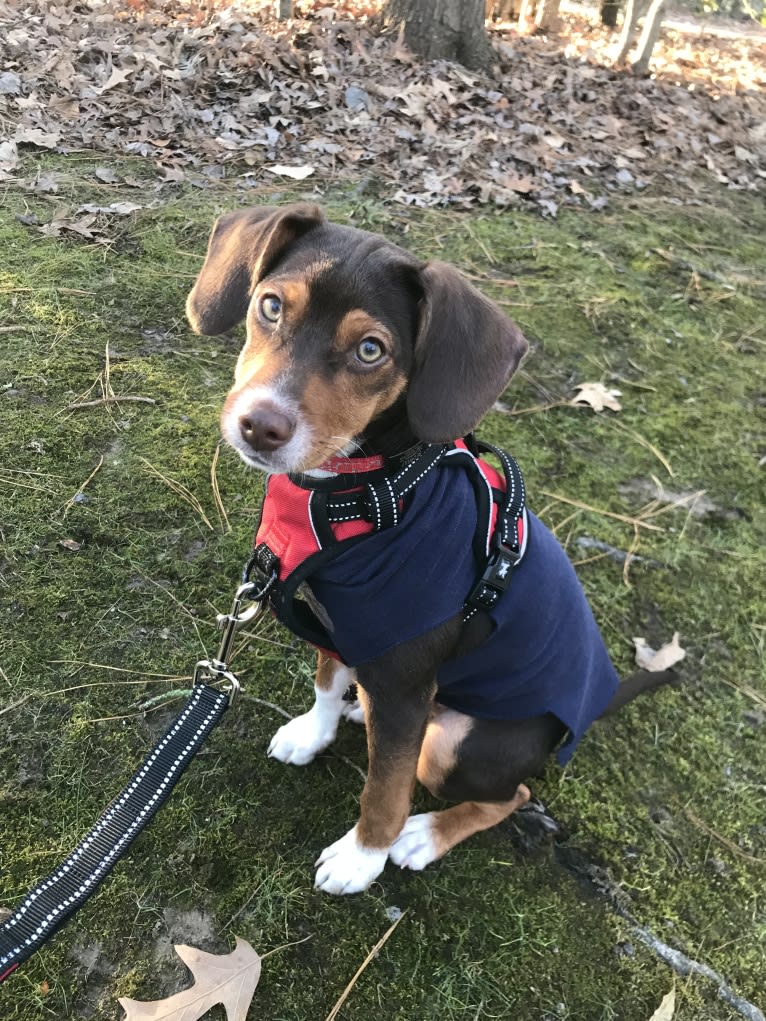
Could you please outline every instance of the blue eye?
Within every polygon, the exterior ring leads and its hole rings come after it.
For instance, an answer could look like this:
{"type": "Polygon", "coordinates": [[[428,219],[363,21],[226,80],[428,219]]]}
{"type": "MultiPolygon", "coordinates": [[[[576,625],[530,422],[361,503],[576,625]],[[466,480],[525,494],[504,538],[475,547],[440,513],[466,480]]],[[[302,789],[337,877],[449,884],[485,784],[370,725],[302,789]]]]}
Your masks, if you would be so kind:
{"type": "Polygon", "coordinates": [[[358,359],[366,364],[372,364],[380,360],[385,353],[384,347],[379,341],[371,337],[369,337],[362,340],[358,346],[356,352],[358,359]]]}
{"type": "Polygon", "coordinates": [[[278,296],[271,294],[267,294],[260,299],[260,311],[263,317],[270,322],[275,323],[280,319],[282,308],[282,302],[278,296]]]}

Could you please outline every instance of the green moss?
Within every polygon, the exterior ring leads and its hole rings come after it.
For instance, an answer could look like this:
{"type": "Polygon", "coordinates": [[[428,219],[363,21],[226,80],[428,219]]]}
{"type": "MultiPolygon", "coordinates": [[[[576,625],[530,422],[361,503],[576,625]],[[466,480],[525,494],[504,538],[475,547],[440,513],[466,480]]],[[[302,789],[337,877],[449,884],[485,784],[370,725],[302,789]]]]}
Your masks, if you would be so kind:
{"type": "MultiPolygon", "coordinates": [[[[624,391],[620,415],[559,406],[525,415],[489,414],[482,434],[513,449],[525,469],[532,504],[558,532],[578,568],[615,660],[627,673],[635,634],[659,642],[678,629],[688,652],[685,687],[640,702],[592,731],[565,772],[552,767],[534,789],[571,833],[562,853],[519,854],[511,822],[478,837],[419,876],[388,868],[366,897],[335,901],[312,891],[312,860],[354,820],[361,780],[345,759],[364,767],[363,733],[346,726],[335,749],[304,772],[265,759],[267,742],[282,718],[262,701],[296,712],[310,699],[311,655],[271,623],[236,656],[248,692],[128,858],[74,922],[2,988],[6,1021],[116,1016],[115,996],[160,997],[176,988],[182,969],[166,954],[170,910],[202,911],[212,925],[208,948],[227,950],[237,932],[263,952],[309,937],[266,958],[252,1016],[296,1021],[325,1016],[398,906],[409,913],[356,985],[341,1017],[390,1019],[557,1018],[649,1018],[674,978],[604,898],[595,898],[564,865],[575,859],[598,863],[641,925],[724,975],[737,992],[763,1007],[765,922],[761,895],[766,855],[766,752],[756,713],[765,698],[764,651],[762,420],[766,214],[754,198],[723,192],[715,208],[685,208],[654,198],[635,200],[604,216],[564,213],[555,224],[518,213],[419,213],[338,193],[325,199],[331,215],[383,233],[423,255],[459,264],[518,321],[534,345],[532,354],[503,400],[514,411],[567,399],[578,381],[600,380],[624,391]],[[622,566],[577,545],[587,535],[628,550],[634,528],[601,512],[636,516],[647,500],[620,486],[654,476],[674,491],[705,491],[721,512],[698,520],[683,507],[649,520],[625,585],[622,566]],[[670,252],[733,283],[697,279],[657,252],[670,252]]],[[[225,607],[250,541],[262,483],[224,450],[217,475],[232,531],[220,522],[209,479],[219,410],[232,373],[238,342],[193,337],[183,322],[183,305],[215,214],[250,197],[189,190],[166,204],[105,225],[110,246],[44,238],[11,218],[23,209],[50,218],[46,197],[8,195],[0,235],[5,258],[0,284],[2,575],[1,684],[8,710],[0,716],[0,852],[4,902],[10,905],[74,845],[172,716],[174,705],[141,712],[143,701],[182,686],[193,662],[214,643],[213,610],[225,607]],[[104,374],[107,342],[113,392],[153,399],[67,411],[104,374]],[[171,488],[157,473],[195,494],[210,524],[171,488]],[[70,502],[99,464],[79,503],[70,502]]],[[[678,979],[677,1021],[735,1018],[708,980],[678,979]]],[[[55,200],[76,204],[99,196],[83,160],[55,200]]]]}

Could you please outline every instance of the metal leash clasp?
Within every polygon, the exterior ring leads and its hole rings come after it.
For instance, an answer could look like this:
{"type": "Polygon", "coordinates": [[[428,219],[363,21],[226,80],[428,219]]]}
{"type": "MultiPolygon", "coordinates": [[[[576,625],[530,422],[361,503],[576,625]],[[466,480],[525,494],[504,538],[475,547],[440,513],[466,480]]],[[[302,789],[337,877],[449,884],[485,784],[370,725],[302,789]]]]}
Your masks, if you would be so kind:
{"type": "Polygon", "coordinates": [[[243,626],[257,621],[266,609],[268,593],[276,581],[276,572],[273,573],[264,585],[254,581],[247,581],[237,588],[229,614],[218,614],[216,620],[218,626],[223,632],[216,657],[198,661],[195,666],[193,676],[193,685],[226,682],[229,686],[229,704],[233,706],[241,690],[241,686],[236,676],[229,668],[228,661],[236,632],[243,626]],[[244,602],[252,602],[250,606],[243,610],[241,608],[244,602]]]}

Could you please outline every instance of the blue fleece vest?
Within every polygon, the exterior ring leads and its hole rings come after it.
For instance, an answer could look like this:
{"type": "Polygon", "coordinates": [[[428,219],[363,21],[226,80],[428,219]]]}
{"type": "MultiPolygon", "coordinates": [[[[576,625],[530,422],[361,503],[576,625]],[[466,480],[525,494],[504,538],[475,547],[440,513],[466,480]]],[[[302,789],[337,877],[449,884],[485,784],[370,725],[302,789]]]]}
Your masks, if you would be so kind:
{"type": "MultiPolygon", "coordinates": [[[[585,731],[609,704],[619,682],[575,571],[553,534],[530,512],[526,553],[501,601],[490,613],[495,626],[489,638],[475,650],[443,664],[438,673],[437,702],[471,716],[489,719],[525,719],[552,712],[569,730],[557,756],[561,765],[568,761],[585,731]]],[[[471,543],[478,523],[474,489],[466,471],[439,465],[417,486],[398,526],[371,534],[318,568],[306,581],[325,612],[335,647],[346,665],[357,667],[459,615],[478,574],[471,543]]],[[[296,498],[305,502],[306,493],[296,488],[296,498]]]]}

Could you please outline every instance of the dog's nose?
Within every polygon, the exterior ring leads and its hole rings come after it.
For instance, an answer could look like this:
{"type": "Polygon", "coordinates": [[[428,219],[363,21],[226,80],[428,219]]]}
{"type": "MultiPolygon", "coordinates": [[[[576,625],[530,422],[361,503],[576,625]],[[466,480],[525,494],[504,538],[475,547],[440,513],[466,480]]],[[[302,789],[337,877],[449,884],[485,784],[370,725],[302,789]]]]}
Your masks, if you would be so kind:
{"type": "Polygon", "coordinates": [[[295,431],[295,423],[286,415],[270,405],[260,405],[252,410],[247,414],[241,415],[239,421],[240,433],[245,442],[256,451],[265,452],[273,451],[285,445],[292,437],[295,431]]]}

